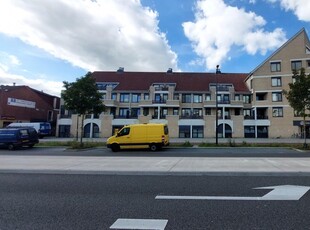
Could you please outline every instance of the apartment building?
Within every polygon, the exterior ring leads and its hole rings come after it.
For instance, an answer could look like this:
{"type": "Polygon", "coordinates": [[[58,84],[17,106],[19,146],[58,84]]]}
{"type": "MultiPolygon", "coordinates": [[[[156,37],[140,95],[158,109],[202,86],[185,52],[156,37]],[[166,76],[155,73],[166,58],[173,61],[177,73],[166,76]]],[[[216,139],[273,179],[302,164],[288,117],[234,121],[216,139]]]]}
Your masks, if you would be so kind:
{"type": "MultiPolygon", "coordinates": [[[[244,124],[246,136],[259,137],[270,137],[274,138],[279,137],[299,137],[303,132],[303,117],[298,117],[283,94],[283,89],[289,90],[288,84],[294,81],[292,72],[295,70],[299,71],[301,67],[305,68],[306,73],[309,74],[310,70],[310,41],[304,28],[284,44],[262,63],[254,70],[249,75],[246,80],[247,85],[253,96],[252,99],[252,108],[246,112],[250,115],[245,119],[244,124]]],[[[306,129],[308,138],[309,136],[309,128],[310,120],[306,129]]]]}
{"type": "MultiPolygon", "coordinates": [[[[298,69],[304,66],[309,73],[310,63],[310,49],[309,40],[304,29],[302,29],[254,70],[250,73],[222,73],[218,71],[214,73],[195,73],[173,72],[171,68],[166,72],[127,72],[122,68],[116,71],[97,71],[92,74],[96,81],[98,89],[103,93],[103,102],[106,107],[106,111],[99,115],[88,114],[84,122],[84,137],[109,137],[117,130],[126,124],[143,123],[164,123],[168,124],[171,137],[190,138],[214,138],[216,134],[216,124],[218,124],[218,138],[263,138],[290,137],[301,132],[301,117],[296,117],[293,110],[282,93],[283,89],[288,89],[288,83],[293,81],[292,76],[292,69],[298,69]]],[[[81,124],[78,116],[67,111],[61,106],[58,122],[58,137],[75,137],[81,124]]]]}

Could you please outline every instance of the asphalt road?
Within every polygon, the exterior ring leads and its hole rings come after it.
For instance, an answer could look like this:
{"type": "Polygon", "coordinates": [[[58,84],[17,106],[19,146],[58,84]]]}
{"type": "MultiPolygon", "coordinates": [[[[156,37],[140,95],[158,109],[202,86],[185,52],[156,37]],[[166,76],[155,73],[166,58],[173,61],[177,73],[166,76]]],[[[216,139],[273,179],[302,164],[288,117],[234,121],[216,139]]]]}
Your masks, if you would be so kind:
{"type": "Polygon", "coordinates": [[[33,156],[37,155],[40,156],[42,155],[53,156],[111,156],[116,157],[114,156],[126,157],[130,156],[153,157],[310,157],[310,151],[299,151],[295,149],[289,148],[279,148],[275,147],[271,148],[267,148],[263,147],[259,148],[235,147],[219,148],[166,148],[161,151],[153,152],[149,150],[145,149],[141,150],[122,150],[118,152],[113,152],[109,149],[104,147],[100,148],[87,149],[81,150],[71,150],[64,147],[36,147],[29,149],[30,148],[25,148],[12,151],[5,149],[0,149],[0,155],[16,155],[25,156],[29,155],[33,156]]]}
{"type": "Polygon", "coordinates": [[[110,229],[123,223],[129,229],[129,224],[141,225],[145,220],[150,226],[143,229],[155,229],[150,227],[162,223],[162,229],[246,229],[310,229],[310,208],[310,192],[307,192],[296,200],[282,200],[281,195],[279,200],[238,200],[238,197],[263,197],[273,189],[254,189],[252,188],[280,185],[296,185],[310,186],[310,177],[256,177],[234,176],[230,177],[212,176],[158,176],[76,175],[15,174],[0,174],[0,230],[23,229],[110,229]],[[162,195],[188,196],[237,197],[236,200],[183,200],[177,199],[167,200],[155,198],[162,195]]]}

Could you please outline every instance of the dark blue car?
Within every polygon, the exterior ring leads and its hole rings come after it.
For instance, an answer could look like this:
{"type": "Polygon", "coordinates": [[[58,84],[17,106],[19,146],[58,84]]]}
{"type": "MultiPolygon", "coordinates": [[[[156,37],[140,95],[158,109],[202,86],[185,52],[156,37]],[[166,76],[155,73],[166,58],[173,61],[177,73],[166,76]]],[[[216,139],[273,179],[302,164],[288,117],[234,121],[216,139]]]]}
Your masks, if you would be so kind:
{"type": "Polygon", "coordinates": [[[4,128],[0,129],[0,146],[2,146],[6,147],[11,150],[22,147],[26,146],[27,147],[32,147],[39,142],[37,131],[33,128],[29,127],[21,127],[19,128],[4,128]]]}

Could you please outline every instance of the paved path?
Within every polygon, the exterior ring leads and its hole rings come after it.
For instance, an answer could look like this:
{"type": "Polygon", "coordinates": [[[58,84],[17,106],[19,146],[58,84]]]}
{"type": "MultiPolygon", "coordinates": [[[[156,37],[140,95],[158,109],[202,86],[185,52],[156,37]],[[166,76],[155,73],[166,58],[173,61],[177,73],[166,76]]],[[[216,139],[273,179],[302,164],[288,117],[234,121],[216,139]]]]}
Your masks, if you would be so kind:
{"type": "Polygon", "coordinates": [[[0,172],[11,172],[50,173],[73,174],[77,173],[88,174],[146,174],[150,175],[165,174],[178,174],[182,175],[193,174],[216,175],[296,175],[310,175],[310,158],[248,158],[244,157],[240,158],[231,158],[227,157],[217,158],[212,157],[208,158],[190,157],[98,157],[72,156],[20,156],[0,155],[0,172]]]}

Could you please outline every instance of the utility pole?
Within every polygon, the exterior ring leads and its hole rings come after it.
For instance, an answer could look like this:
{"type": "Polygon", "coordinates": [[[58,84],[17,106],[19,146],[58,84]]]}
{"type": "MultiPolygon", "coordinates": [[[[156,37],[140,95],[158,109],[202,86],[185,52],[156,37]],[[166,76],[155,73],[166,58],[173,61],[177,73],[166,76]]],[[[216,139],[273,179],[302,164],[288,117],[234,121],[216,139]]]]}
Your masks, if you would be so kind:
{"type": "Polygon", "coordinates": [[[216,68],[216,94],[215,92],[216,96],[215,94],[216,100],[216,145],[218,145],[218,74],[222,73],[221,72],[219,68],[219,65],[217,65],[216,68]]]}

